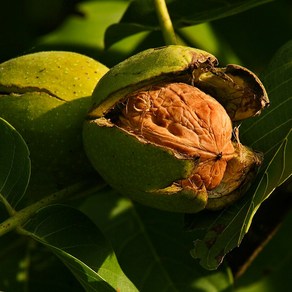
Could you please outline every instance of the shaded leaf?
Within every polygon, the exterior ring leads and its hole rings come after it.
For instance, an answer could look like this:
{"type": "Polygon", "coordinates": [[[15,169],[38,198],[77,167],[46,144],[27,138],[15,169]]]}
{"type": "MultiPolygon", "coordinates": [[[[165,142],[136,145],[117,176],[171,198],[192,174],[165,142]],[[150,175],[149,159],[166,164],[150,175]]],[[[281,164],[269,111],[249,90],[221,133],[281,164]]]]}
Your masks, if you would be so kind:
{"type": "Polygon", "coordinates": [[[140,38],[134,38],[112,48],[108,51],[104,51],[104,35],[107,28],[108,27],[118,22],[121,18],[128,5],[129,1],[111,0],[103,0],[99,1],[84,1],[76,6],[77,15],[71,15],[65,19],[63,24],[54,31],[40,38],[34,50],[50,50],[55,49],[60,50],[69,50],[85,54],[98,60],[109,67],[129,56],[140,42],[140,38]]]}
{"type": "Polygon", "coordinates": [[[154,28],[132,23],[116,23],[118,24],[113,24],[108,27],[105,34],[104,40],[105,48],[107,49],[112,45],[117,42],[127,37],[141,32],[154,30],[152,29],[154,28]]]}
{"type": "Polygon", "coordinates": [[[81,212],[70,207],[58,205],[53,205],[39,210],[24,226],[25,233],[43,244],[53,251],[64,263],[68,267],[85,289],[87,291],[137,291],[134,286],[123,273],[110,246],[96,226],[81,212]]]}
{"type": "Polygon", "coordinates": [[[287,135],[291,128],[292,124],[291,110],[292,106],[292,81],[290,77],[292,72],[292,67],[291,63],[292,57],[292,40],[279,50],[266,70],[262,78],[270,99],[270,107],[263,112],[259,117],[244,122],[240,130],[240,136],[243,143],[249,145],[255,149],[262,151],[265,155],[264,165],[268,164],[269,160],[274,154],[279,145],[287,135]]]}
{"type": "MultiPolygon", "coordinates": [[[[267,66],[269,64],[275,53],[280,47],[291,39],[291,34],[287,33],[287,29],[291,30],[292,26],[290,13],[292,5],[292,1],[282,0],[278,0],[267,4],[259,6],[239,14],[238,14],[216,21],[210,23],[221,43],[220,47],[225,44],[234,51],[240,60],[242,65],[247,67],[255,72],[262,72],[267,66]],[[271,17],[273,14],[273,21],[271,21],[271,17]]],[[[221,64],[227,64],[221,56],[215,54],[221,64]]]]}
{"type": "Polygon", "coordinates": [[[292,139],[291,135],[292,123],[292,119],[291,115],[292,109],[292,80],[290,77],[292,73],[292,41],[290,41],[279,50],[266,70],[263,79],[265,85],[271,102],[270,108],[257,118],[249,121],[244,124],[242,130],[241,138],[244,143],[264,153],[264,161],[261,172],[258,178],[259,183],[254,193],[252,202],[253,206],[250,206],[249,213],[245,222],[246,227],[241,234],[241,240],[247,230],[253,216],[262,201],[266,199],[275,188],[279,186],[291,176],[292,172],[292,139]]]}
{"type": "Polygon", "coordinates": [[[223,41],[219,34],[215,30],[215,26],[217,30],[218,22],[214,23],[206,22],[199,24],[181,28],[176,31],[177,35],[181,38],[184,43],[182,44],[192,47],[201,49],[206,51],[214,55],[218,59],[220,64],[234,64],[243,65],[242,61],[238,58],[237,53],[232,46],[228,43],[223,41]]]}
{"type": "MultiPolygon", "coordinates": [[[[254,216],[263,201],[267,199],[274,189],[280,185],[291,176],[292,170],[292,139],[291,135],[292,121],[291,117],[292,107],[292,79],[290,78],[292,71],[292,42],[290,42],[277,53],[268,69],[264,79],[271,102],[271,107],[260,116],[242,125],[242,139],[243,143],[263,152],[265,156],[264,163],[258,175],[251,188],[241,201],[227,209],[222,211],[209,228],[204,239],[195,241],[195,246],[192,252],[193,257],[200,259],[201,265],[208,269],[216,269],[222,261],[226,253],[239,245],[248,230],[254,216]]],[[[195,220],[199,220],[197,216],[195,220]]]]}
{"type": "MultiPolygon", "coordinates": [[[[166,1],[170,16],[175,27],[181,27],[206,22],[236,14],[268,2],[272,0],[237,0],[217,1],[211,0],[199,1],[187,0],[183,1],[175,0],[166,1]]],[[[152,0],[132,1],[122,19],[122,22],[137,23],[147,25],[158,26],[158,22],[154,6],[152,0]]]]}
{"type": "Polygon", "coordinates": [[[4,119],[0,118],[0,202],[4,203],[7,207],[16,209],[22,200],[28,184],[30,175],[30,166],[29,151],[23,139],[19,133],[8,123],[4,119]]]}
{"type": "MultiPolygon", "coordinates": [[[[242,12],[262,4],[263,4],[273,1],[271,0],[238,0],[234,1],[230,0],[226,1],[218,1],[210,0],[200,1],[186,0],[182,1],[178,0],[168,0],[167,3],[168,10],[175,29],[210,21],[222,18],[242,12]]],[[[137,0],[131,2],[129,6],[121,20],[120,25],[110,26],[106,32],[105,37],[107,47],[116,42],[132,34],[137,32],[138,26],[140,31],[144,28],[144,30],[155,30],[159,29],[159,24],[154,5],[152,0],[137,0]],[[126,23],[129,30],[126,30],[126,23]]]]}
{"type": "Polygon", "coordinates": [[[10,233],[0,238],[0,272],[1,270],[0,283],[1,291],[13,292],[14,291],[24,291],[61,292],[65,291],[76,292],[82,291],[82,287],[67,268],[53,253],[31,238],[20,236],[15,233],[10,233]]]}
{"type": "Polygon", "coordinates": [[[72,15],[67,18],[62,26],[58,27],[58,29],[42,38],[41,41],[44,44],[57,44],[61,45],[68,44],[80,46],[85,46],[89,48],[93,48],[98,51],[103,49],[103,36],[106,29],[109,25],[118,21],[122,15],[127,6],[127,1],[103,0],[105,1],[86,1],[77,5],[76,9],[78,13],[77,15],[72,15]]]}
{"type": "Polygon", "coordinates": [[[253,193],[252,201],[248,209],[239,240],[240,242],[244,235],[248,230],[254,215],[257,210],[262,202],[269,197],[276,187],[280,186],[283,182],[291,176],[292,170],[292,132],[291,129],[280,145],[277,147],[276,152],[270,161],[264,172],[262,171],[259,176],[260,180],[255,191],[253,193]]]}
{"type": "Polygon", "coordinates": [[[208,272],[201,268],[198,263],[191,258],[189,254],[193,234],[184,232],[183,227],[183,214],[172,213],[154,209],[134,204],[128,199],[121,196],[114,191],[109,189],[89,198],[82,206],[82,210],[97,224],[112,244],[118,259],[124,271],[135,284],[139,291],[212,291],[227,291],[231,284],[231,280],[226,268],[219,269],[218,271],[208,272]],[[96,212],[97,208],[100,212],[96,212]]]}
{"type": "Polygon", "coordinates": [[[10,233],[0,238],[0,269],[1,273],[0,280],[0,289],[3,291],[25,291],[25,287],[27,286],[28,270],[28,260],[27,255],[26,242],[23,238],[19,238],[19,236],[13,233],[10,233]]]}
{"type": "Polygon", "coordinates": [[[234,291],[241,292],[273,291],[289,291],[291,284],[291,267],[292,255],[291,251],[292,237],[290,237],[292,220],[292,213],[290,213],[282,225],[277,233],[272,239],[261,253],[257,257],[246,272],[239,279],[237,283],[237,289],[234,291]]]}

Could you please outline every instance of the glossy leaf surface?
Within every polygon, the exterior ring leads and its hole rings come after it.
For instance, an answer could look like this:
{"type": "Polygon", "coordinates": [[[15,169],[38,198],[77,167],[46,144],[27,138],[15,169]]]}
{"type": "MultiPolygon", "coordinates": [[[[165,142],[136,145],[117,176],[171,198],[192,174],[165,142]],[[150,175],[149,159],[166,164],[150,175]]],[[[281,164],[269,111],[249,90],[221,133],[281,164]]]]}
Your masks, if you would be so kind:
{"type": "Polygon", "coordinates": [[[277,53],[267,70],[263,78],[265,84],[270,98],[271,104],[270,108],[260,116],[242,125],[241,130],[243,143],[263,152],[265,157],[264,162],[256,179],[253,183],[251,188],[240,202],[223,211],[209,227],[204,239],[196,241],[192,254],[195,258],[201,259],[201,265],[208,269],[216,269],[223,259],[225,254],[240,244],[244,236],[248,230],[255,214],[263,201],[267,199],[273,190],[279,186],[292,175],[292,139],[291,135],[292,121],[291,117],[292,105],[292,81],[290,77],[292,73],[292,68],[291,64],[292,56],[292,42],[289,42],[277,53]]]}
{"type": "Polygon", "coordinates": [[[6,205],[9,201],[9,205],[15,210],[21,202],[22,199],[29,181],[30,173],[30,166],[29,151],[23,139],[17,131],[8,123],[4,120],[0,118],[0,201],[6,205]]]}
{"type": "Polygon", "coordinates": [[[25,233],[45,245],[58,256],[71,271],[87,291],[137,291],[134,286],[123,273],[110,246],[96,226],[81,212],[68,206],[54,205],[42,209],[25,224],[24,229],[25,233]]]}

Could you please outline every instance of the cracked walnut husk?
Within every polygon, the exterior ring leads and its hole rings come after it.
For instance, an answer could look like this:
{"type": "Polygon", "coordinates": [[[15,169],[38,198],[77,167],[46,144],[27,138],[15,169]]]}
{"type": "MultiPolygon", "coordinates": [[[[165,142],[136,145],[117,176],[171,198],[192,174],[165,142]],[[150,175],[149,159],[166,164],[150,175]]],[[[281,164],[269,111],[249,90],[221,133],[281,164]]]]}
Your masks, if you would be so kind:
{"type": "Polygon", "coordinates": [[[229,65],[224,68],[217,68],[218,60],[209,53],[197,49],[181,46],[169,46],[146,50],[114,66],[100,81],[93,93],[93,103],[83,127],[83,139],[86,152],[93,166],[108,183],[122,194],[146,205],[165,210],[176,212],[194,213],[206,208],[217,210],[234,202],[245,193],[262,161],[262,155],[240,143],[237,122],[259,114],[270,103],[265,90],[259,79],[249,69],[236,65],[229,65]]]}

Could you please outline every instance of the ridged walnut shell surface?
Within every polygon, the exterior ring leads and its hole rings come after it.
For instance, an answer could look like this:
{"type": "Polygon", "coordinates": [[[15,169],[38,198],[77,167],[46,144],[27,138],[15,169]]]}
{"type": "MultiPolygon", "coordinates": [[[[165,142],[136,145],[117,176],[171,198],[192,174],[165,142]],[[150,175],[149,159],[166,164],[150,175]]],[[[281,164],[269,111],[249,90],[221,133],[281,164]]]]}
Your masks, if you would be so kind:
{"type": "Polygon", "coordinates": [[[158,85],[144,88],[127,96],[127,105],[123,110],[120,119],[117,125],[148,141],[160,146],[169,148],[176,152],[199,161],[195,171],[192,176],[198,186],[204,184],[207,190],[215,188],[222,180],[226,167],[228,161],[233,158],[235,150],[231,141],[232,131],[232,123],[224,108],[215,99],[192,86],[184,83],[165,83],[158,85]]]}

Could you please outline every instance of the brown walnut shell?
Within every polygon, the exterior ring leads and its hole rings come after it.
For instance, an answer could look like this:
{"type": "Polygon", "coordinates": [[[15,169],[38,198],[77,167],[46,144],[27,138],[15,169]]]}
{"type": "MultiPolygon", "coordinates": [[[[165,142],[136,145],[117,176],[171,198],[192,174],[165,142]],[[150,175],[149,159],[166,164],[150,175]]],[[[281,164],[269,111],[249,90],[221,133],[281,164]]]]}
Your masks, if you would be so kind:
{"type": "Polygon", "coordinates": [[[225,171],[227,163],[234,155],[234,148],[231,141],[232,133],[232,124],[230,118],[221,104],[213,98],[195,87],[184,83],[167,83],[149,87],[127,95],[127,102],[120,117],[119,126],[151,142],[161,146],[168,147],[199,162],[198,166],[191,179],[196,181],[196,185],[204,184],[207,190],[215,188],[221,181],[225,171]]]}

